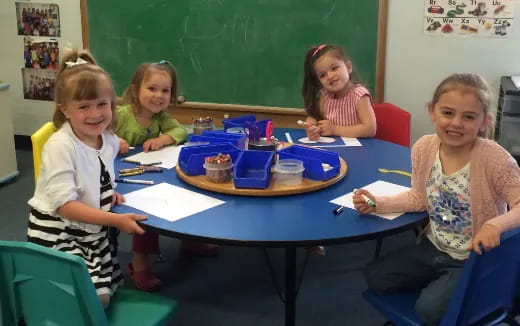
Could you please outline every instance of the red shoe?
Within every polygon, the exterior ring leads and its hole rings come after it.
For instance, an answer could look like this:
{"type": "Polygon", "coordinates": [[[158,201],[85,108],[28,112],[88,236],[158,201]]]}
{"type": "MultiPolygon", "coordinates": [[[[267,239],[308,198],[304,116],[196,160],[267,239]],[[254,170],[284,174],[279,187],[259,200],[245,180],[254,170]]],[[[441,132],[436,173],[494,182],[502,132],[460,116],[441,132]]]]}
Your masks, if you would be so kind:
{"type": "Polygon", "coordinates": [[[152,292],[156,291],[160,289],[162,285],[162,281],[151,273],[152,272],[148,269],[141,271],[135,271],[131,262],[128,265],[128,273],[136,288],[140,289],[140,290],[148,292],[152,292]]]}
{"type": "Polygon", "coordinates": [[[307,249],[309,252],[309,253],[321,256],[325,256],[327,255],[326,250],[324,246],[316,246],[312,247],[308,247],[307,249]]]}
{"type": "Polygon", "coordinates": [[[207,258],[212,257],[216,257],[218,254],[218,246],[213,244],[203,243],[197,242],[183,241],[180,248],[180,253],[186,256],[205,257],[207,258]]]}

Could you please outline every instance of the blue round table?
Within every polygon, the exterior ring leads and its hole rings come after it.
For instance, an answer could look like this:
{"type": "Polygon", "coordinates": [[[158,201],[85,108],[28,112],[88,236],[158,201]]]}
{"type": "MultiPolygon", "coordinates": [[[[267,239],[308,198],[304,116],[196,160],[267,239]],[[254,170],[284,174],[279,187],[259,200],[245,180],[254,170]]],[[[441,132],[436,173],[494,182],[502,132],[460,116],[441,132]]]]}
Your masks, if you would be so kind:
{"type": "MultiPolygon", "coordinates": [[[[422,222],[426,217],[426,213],[407,213],[393,220],[388,220],[372,215],[361,216],[357,211],[346,208],[337,216],[332,213],[336,206],[329,201],[378,180],[382,180],[406,186],[410,186],[410,177],[391,173],[378,173],[378,168],[392,169],[410,171],[411,167],[409,148],[376,139],[360,139],[362,147],[330,147],[326,149],[337,152],[344,158],[348,166],[347,175],[339,182],[327,188],[313,192],[294,195],[274,197],[259,197],[228,195],[205,191],[184,183],[176,174],[175,169],[166,170],[162,173],[148,173],[145,178],[159,183],[165,182],[214,197],[227,203],[173,222],[168,221],[124,205],[115,207],[115,213],[137,212],[147,215],[148,219],[141,223],[144,227],[175,238],[227,245],[255,247],[277,247],[286,249],[285,268],[285,295],[286,325],[295,325],[295,301],[297,292],[296,279],[296,248],[335,244],[372,239],[412,228],[422,222]]],[[[299,129],[277,129],[274,134],[281,140],[285,140],[285,132],[289,132],[294,140],[304,136],[304,131],[299,129]]],[[[117,187],[117,191],[123,194],[146,187],[142,185],[120,183],[117,187]]],[[[118,159],[115,170],[135,166],[118,159]]],[[[143,176],[137,176],[136,179],[143,179],[143,176]]]]}

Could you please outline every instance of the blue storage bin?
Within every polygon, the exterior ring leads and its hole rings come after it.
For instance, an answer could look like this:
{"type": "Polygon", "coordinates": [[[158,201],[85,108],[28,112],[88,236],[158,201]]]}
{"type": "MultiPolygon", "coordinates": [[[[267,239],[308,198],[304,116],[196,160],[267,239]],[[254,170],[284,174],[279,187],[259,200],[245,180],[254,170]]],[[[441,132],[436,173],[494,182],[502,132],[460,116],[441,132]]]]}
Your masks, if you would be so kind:
{"type": "Polygon", "coordinates": [[[205,131],[200,135],[190,135],[188,141],[191,142],[199,142],[203,141],[208,142],[211,144],[215,144],[230,143],[242,150],[245,149],[246,141],[247,136],[243,134],[236,134],[228,133],[221,131],[205,131]]]}
{"type": "Polygon", "coordinates": [[[178,162],[180,168],[188,175],[193,176],[206,174],[203,166],[205,157],[217,156],[219,153],[226,154],[230,154],[233,162],[236,161],[240,151],[237,147],[229,143],[224,143],[220,144],[214,144],[183,147],[180,152],[178,162]]]}
{"type": "Polygon", "coordinates": [[[256,115],[246,115],[239,117],[226,119],[222,121],[225,131],[230,128],[237,127],[244,127],[248,123],[253,123],[256,125],[259,132],[259,137],[265,137],[266,126],[268,121],[272,121],[272,119],[267,119],[256,121],[256,115]]]}
{"type": "Polygon", "coordinates": [[[271,163],[273,159],[274,153],[269,151],[262,151],[248,150],[240,153],[234,165],[233,178],[235,188],[255,188],[264,189],[268,187],[271,179],[271,163]]]}
{"type": "Polygon", "coordinates": [[[279,151],[279,159],[297,159],[302,161],[305,169],[303,173],[303,177],[308,179],[320,181],[329,179],[340,173],[340,165],[339,154],[334,152],[313,148],[297,145],[293,145],[279,151]],[[323,168],[322,163],[327,164],[332,168],[326,171],[323,168]]]}
{"type": "Polygon", "coordinates": [[[243,126],[246,121],[249,122],[255,122],[256,120],[256,116],[254,115],[244,115],[246,116],[242,116],[233,118],[229,118],[222,121],[224,128],[224,130],[235,127],[243,127],[243,126]]]}

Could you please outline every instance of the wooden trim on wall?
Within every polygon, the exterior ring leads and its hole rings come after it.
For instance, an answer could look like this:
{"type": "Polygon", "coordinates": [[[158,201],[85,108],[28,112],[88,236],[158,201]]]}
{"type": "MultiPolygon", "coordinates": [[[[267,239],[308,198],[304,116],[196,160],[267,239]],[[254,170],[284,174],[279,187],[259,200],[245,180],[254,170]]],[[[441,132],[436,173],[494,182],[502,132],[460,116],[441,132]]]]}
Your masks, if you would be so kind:
{"type": "Polygon", "coordinates": [[[257,120],[272,119],[274,126],[280,128],[297,128],[296,122],[305,118],[307,114],[305,110],[301,109],[257,106],[226,104],[191,102],[184,102],[169,110],[172,116],[184,124],[191,124],[193,118],[204,117],[211,117],[215,120],[215,125],[220,126],[223,119],[241,116],[249,114],[255,114],[257,120]]]}
{"type": "Polygon", "coordinates": [[[89,38],[88,15],[87,10],[87,0],[80,0],[81,25],[82,27],[82,35],[83,49],[90,49],[89,38]]]}
{"type": "Polygon", "coordinates": [[[384,94],[385,72],[387,33],[388,2],[388,0],[379,0],[378,25],[378,38],[377,43],[376,66],[376,74],[375,97],[375,102],[380,103],[384,102],[384,94]]]}

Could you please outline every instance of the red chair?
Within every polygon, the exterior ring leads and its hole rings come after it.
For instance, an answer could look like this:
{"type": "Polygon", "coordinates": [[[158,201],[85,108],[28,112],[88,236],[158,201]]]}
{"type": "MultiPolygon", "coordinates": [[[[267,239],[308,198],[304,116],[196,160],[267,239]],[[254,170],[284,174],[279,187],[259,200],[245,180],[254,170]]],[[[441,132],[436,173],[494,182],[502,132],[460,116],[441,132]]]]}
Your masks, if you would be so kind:
{"type": "MultiPolygon", "coordinates": [[[[411,114],[408,112],[390,103],[379,103],[374,105],[374,110],[376,118],[377,130],[375,138],[394,143],[406,147],[410,147],[410,136],[411,114]]],[[[382,237],[377,237],[374,258],[379,257],[382,244],[382,237]]],[[[414,230],[417,235],[418,230],[414,230]]]]}
{"type": "Polygon", "coordinates": [[[411,114],[408,112],[390,103],[380,103],[373,105],[377,123],[377,130],[375,138],[383,140],[407,147],[410,147],[410,136],[411,114]]]}

